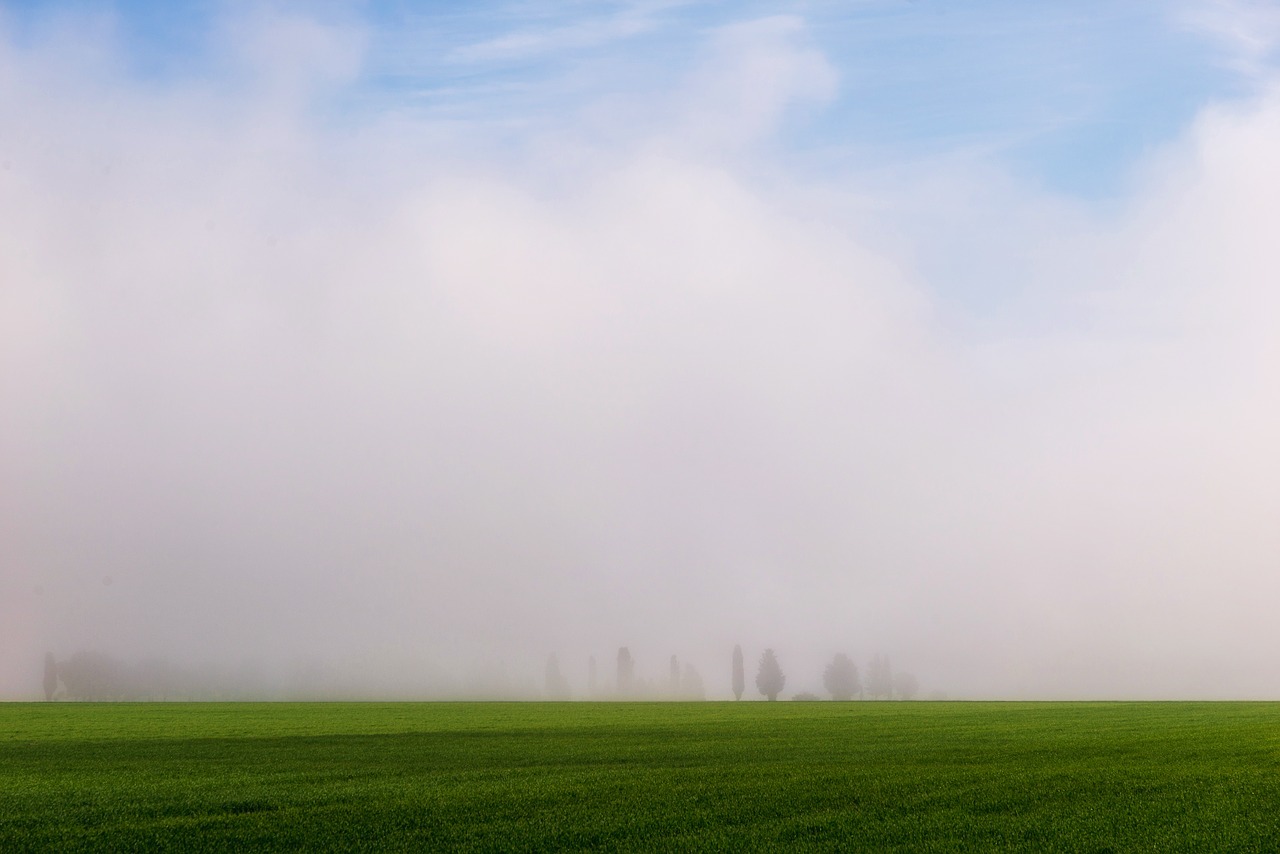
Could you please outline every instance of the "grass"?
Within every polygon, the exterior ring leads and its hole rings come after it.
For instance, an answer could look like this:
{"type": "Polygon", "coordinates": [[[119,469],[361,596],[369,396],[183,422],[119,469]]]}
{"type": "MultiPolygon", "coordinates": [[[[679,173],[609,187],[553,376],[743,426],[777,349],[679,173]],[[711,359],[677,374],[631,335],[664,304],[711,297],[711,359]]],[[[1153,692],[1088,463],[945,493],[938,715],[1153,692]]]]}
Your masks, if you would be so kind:
{"type": "Polygon", "coordinates": [[[1280,850],[1280,703],[758,703],[662,704],[353,703],[317,704],[0,704],[0,851],[295,849],[299,850],[758,850],[775,849],[909,851],[1009,850],[1062,851],[1280,850]]]}

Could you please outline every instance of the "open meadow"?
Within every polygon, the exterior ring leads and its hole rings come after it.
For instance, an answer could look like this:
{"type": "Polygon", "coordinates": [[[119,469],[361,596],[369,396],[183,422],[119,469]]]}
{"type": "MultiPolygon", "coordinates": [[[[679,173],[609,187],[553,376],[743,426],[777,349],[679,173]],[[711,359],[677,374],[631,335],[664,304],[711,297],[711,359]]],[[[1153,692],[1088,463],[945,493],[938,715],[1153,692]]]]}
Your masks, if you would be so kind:
{"type": "Polygon", "coordinates": [[[201,850],[242,848],[312,850],[776,849],[847,850],[1280,850],[1280,703],[713,703],[598,703],[0,704],[0,850],[201,850]]]}

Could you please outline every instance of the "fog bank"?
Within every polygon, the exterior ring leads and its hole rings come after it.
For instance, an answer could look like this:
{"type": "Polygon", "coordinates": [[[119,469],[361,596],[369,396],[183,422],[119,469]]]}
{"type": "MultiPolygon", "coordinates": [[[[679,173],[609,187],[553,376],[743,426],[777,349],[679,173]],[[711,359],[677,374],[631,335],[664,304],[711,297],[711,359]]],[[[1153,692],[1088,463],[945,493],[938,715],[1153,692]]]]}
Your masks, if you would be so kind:
{"type": "Polygon", "coordinates": [[[697,666],[710,698],[729,698],[731,648],[744,645],[749,685],[762,650],[774,648],[794,690],[822,692],[822,667],[838,651],[865,663],[882,653],[948,697],[1278,697],[1280,572],[1280,346],[1277,342],[1280,194],[1280,91],[1263,71],[1250,95],[1212,106],[1136,166],[1122,200],[1103,207],[1026,186],[990,162],[959,157],[864,173],[857,164],[820,176],[773,144],[780,130],[822,109],[841,83],[800,19],[770,18],[707,34],[687,79],[524,129],[379,111],[338,119],[331,108],[355,86],[368,45],[360,26],[264,16],[229,28],[226,70],[165,84],[136,80],[107,36],[72,26],[35,44],[0,35],[0,698],[39,697],[42,658],[92,650],[133,662],[158,657],[244,685],[309,672],[321,696],[538,696],[553,652],[576,696],[585,696],[589,655],[606,680],[625,645],[646,680],[663,681],[671,654],[697,666]]]}

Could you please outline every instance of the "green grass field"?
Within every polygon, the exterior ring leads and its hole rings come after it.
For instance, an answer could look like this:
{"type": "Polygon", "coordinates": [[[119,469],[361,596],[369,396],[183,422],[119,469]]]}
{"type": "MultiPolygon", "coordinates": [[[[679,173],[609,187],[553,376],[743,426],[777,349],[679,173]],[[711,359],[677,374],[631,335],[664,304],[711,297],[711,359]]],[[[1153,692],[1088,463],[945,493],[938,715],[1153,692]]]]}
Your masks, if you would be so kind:
{"type": "Polygon", "coordinates": [[[1280,851],[1280,703],[766,703],[663,704],[415,703],[361,704],[0,704],[0,850],[208,850],[212,849],[383,850],[707,849],[1133,851],[1280,851]]]}

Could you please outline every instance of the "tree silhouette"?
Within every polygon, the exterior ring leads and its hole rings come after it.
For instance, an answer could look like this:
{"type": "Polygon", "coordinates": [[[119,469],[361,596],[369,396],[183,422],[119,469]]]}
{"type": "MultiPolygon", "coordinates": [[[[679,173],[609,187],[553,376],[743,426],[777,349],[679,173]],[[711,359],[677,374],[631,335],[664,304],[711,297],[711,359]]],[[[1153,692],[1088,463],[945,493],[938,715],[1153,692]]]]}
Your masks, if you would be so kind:
{"type": "Polygon", "coordinates": [[[681,670],[678,661],[677,656],[673,654],[670,659],[669,678],[669,692],[673,698],[679,697],[680,693],[681,670]]]}
{"type": "Polygon", "coordinates": [[[52,653],[48,652],[45,657],[44,666],[43,687],[46,700],[51,702],[56,691],[58,678],[57,671],[57,663],[52,653]]]}
{"type": "Polygon", "coordinates": [[[861,691],[861,686],[857,667],[850,657],[842,653],[837,653],[824,670],[823,684],[834,700],[850,700],[861,691]]]}
{"type": "Polygon", "coordinates": [[[588,694],[593,697],[596,694],[597,686],[597,666],[595,656],[589,656],[588,667],[588,694]]]}
{"type": "Polygon", "coordinates": [[[545,671],[545,689],[547,698],[554,700],[566,700],[571,698],[571,692],[567,680],[561,672],[556,654],[552,653],[547,660],[545,671]]]}
{"type": "Polygon", "coordinates": [[[681,693],[684,698],[691,700],[706,700],[705,690],[702,678],[694,666],[686,661],[681,680],[681,693]]]}
{"type": "Polygon", "coordinates": [[[58,675],[64,684],[68,698],[83,700],[101,700],[118,699],[129,696],[125,684],[123,665],[106,655],[92,652],[77,652],[58,667],[58,675]]]}
{"type": "Polygon", "coordinates": [[[785,676],[779,665],[772,649],[766,649],[761,659],[756,679],[756,685],[761,694],[766,695],[769,701],[775,701],[785,685],[785,676]]]}
{"type": "Polygon", "coordinates": [[[866,687],[868,694],[874,697],[884,697],[892,700],[893,688],[893,683],[891,666],[888,656],[877,655],[872,658],[869,666],[866,687]]]}
{"type": "Polygon", "coordinates": [[[628,648],[622,646],[617,653],[617,689],[619,694],[623,696],[631,695],[634,685],[634,663],[628,648]]]}
{"type": "Polygon", "coordinates": [[[900,699],[908,701],[914,699],[918,692],[918,682],[915,676],[909,673],[903,672],[899,672],[894,678],[894,688],[900,699]]]}
{"type": "Polygon", "coordinates": [[[734,695],[736,700],[740,700],[745,688],[745,680],[743,658],[742,651],[740,645],[735,645],[733,652],[732,686],[734,695]]]}

